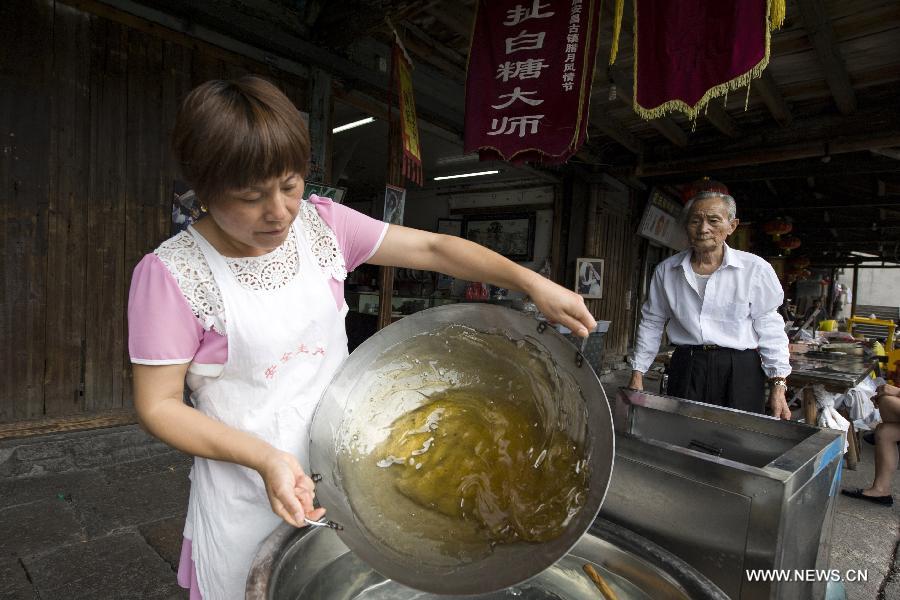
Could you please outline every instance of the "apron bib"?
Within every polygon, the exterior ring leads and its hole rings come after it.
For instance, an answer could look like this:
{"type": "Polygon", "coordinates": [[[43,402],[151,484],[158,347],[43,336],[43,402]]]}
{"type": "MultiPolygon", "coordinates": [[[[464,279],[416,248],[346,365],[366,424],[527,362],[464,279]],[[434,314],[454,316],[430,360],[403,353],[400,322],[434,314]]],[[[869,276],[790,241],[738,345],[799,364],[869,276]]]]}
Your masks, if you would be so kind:
{"type": "MultiPolygon", "coordinates": [[[[234,428],[256,435],[276,448],[293,454],[308,474],[309,428],[319,397],[347,355],[347,339],[344,324],[347,306],[338,311],[325,274],[319,270],[300,222],[302,215],[291,224],[297,243],[299,271],[287,285],[275,290],[250,290],[242,287],[222,256],[195,229],[189,228],[209,265],[221,293],[227,321],[228,357],[220,377],[207,379],[192,392],[193,405],[203,413],[234,428]]],[[[184,536],[192,540],[192,554],[200,590],[205,600],[243,599],[250,565],[259,545],[282,520],[272,512],[261,477],[255,470],[231,463],[196,457],[191,473],[191,489],[184,536]]]]}

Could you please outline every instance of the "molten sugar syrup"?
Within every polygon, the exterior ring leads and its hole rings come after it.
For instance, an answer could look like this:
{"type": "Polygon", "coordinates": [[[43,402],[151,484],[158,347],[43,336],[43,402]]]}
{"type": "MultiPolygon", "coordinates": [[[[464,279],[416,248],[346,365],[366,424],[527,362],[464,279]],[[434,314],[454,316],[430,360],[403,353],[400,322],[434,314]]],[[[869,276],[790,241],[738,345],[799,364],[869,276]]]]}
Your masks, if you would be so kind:
{"type": "Polygon", "coordinates": [[[441,332],[415,337],[402,354],[375,366],[379,374],[366,383],[371,391],[369,405],[356,418],[358,427],[337,458],[342,479],[355,515],[367,534],[397,553],[442,566],[464,563],[483,557],[498,544],[547,541],[560,536],[587,499],[589,471],[585,447],[586,414],[576,386],[558,376],[545,352],[529,341],[513,341],[500,334],[487,334],[452,325],[441,332]]]}

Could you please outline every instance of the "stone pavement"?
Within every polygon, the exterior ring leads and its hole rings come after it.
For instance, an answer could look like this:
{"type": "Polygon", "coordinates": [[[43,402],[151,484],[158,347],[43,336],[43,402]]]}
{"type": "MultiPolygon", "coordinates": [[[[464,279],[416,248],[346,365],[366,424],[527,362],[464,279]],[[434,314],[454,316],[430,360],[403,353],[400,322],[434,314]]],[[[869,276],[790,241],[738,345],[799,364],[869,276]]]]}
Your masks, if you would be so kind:
{"type": "MultiPolygon", "coordinates": [[[[175,577],[188,494],[190,458],[156,441],[135,426],[130,426],[13,440],[0,441],[0,600],[27,599],[185,599],[188,595],[176,585],[175,577]]],[[[900,579],[896,555],[900,507],[887,508],[840,496],[838,500],[831,568],[867,570],[868,582],[846,584],[849,600],[900,599],[900,579]]],[[[844,471],[843,487],[867,486],[872,476],[872,447],[864,444],[859,471],[844,471]]],[[[603,376],[609,394],[627,380],[627,372],[618,370],[603,376]]],[[[894,496],[900,500],[900,474],[894,480],[894,496]]]]}
{"type": "Polygon", "coordinates": [[[188,496],[190,458],[149,437],[136,426],[0,441],[0,600],[25,599],[164,599],[187,598],[187,594],[176,584],[175,577],[188,496]]]}

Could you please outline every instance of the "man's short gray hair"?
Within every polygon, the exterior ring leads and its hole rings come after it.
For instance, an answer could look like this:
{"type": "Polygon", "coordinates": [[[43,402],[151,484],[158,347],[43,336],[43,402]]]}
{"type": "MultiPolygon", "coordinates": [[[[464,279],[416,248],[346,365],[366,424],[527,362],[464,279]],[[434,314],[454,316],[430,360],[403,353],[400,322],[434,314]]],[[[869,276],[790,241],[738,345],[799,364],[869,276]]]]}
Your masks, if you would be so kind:
{"type": "Polygon", "coordinates": [[[716,192],[701,192],[690,199],[685,206],[682,212],[681,220],[683,225],[687,225],[688,216],[693,205],[696,201],[711,198],[715,198],[721,200],[726,207],[727,216],[730,221],[736,219],[736,203],[733,197],[729,195],[716,192]]]}

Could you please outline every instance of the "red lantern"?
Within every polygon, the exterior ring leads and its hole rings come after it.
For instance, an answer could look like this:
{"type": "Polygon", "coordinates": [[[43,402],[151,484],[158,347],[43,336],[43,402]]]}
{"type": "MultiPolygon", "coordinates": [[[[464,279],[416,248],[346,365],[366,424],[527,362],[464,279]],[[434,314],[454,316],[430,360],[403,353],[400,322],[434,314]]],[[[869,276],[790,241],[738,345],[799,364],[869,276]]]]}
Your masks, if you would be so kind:
{"type": "Polygon", "coordinates": [[[805,256],[800,256],[794,257],[789,261],[790,266],[798,269],[804,269],[809,266],[810,262],[809,258],[805,256]]]}
{"type": "Polygon", "coordinates": [[[785,251],[785,254],[789,254],[791,250],[798,248],[801,244],[801,240],[795,236],[785,236],[778,239],[777,244],[781,249],[785,251]]]}
{"type": "Polygon", "coordinates": [[[685,204],[692,199],[702,193],[713,194],[717,194],[730,197],[728,188],[723,183],[713,180],[708,177],[703,177],[702,179],[685,185],[682,189],[681,193],[682,201],[685,204]]]}
{"type": "Polygon", "coordinates": [[[781,236],[791,232],[793,227],[792,223],[780,218],[775,219],[767,222],[762,226],[765,233],[773,237],[773,241],[778,242],[781,236]]]}

